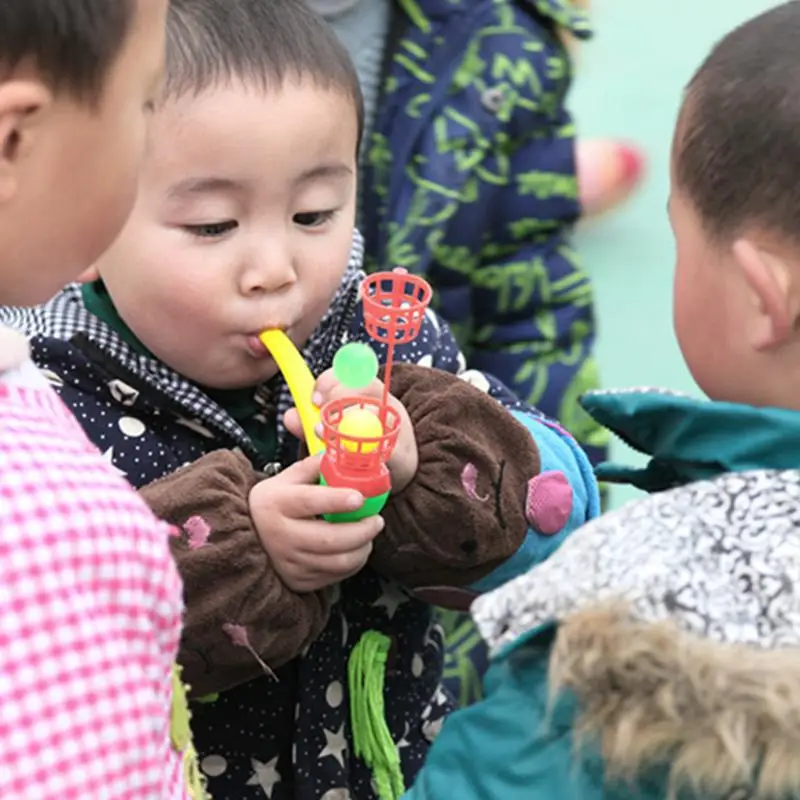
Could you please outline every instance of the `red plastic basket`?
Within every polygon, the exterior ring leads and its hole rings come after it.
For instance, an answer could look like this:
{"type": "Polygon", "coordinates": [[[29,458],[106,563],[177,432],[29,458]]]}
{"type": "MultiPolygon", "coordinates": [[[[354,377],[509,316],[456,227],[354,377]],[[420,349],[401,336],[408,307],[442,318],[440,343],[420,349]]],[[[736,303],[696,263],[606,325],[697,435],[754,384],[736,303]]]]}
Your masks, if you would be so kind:
{"type": "Polygon", "coordinates": [[[430,285],[422,278],[410,274],[406,271],[399,268],[391,272],[379,272],[367,277],[361,287],[365,325],[368,333],[372,338],[385,344],[404,344],[413,340],[419,333],[432,293],[430,285]]]}
{"type": "Polygon", "coordinates": [[[354,396],[338,399],[325,404],[321,409],[322,437],[326,446],[324,475],[329,484],[345,486],[362,490],[372,484],[384,481],[385,466],[396,444],[400,426],[400,415],[391,405],[383,409],[383,435],[374,438],[357,436],[350,433],[342,434],[338,428],[346,410],[356,407],[369,410],[377,415],[381,413],[381,403],[378,399],[354,396]],[[345,442],[356,446],[355,451],[345,447],[345,442]],[[370,447],[369,452],[364,452],[364,447],[370,447]]]}

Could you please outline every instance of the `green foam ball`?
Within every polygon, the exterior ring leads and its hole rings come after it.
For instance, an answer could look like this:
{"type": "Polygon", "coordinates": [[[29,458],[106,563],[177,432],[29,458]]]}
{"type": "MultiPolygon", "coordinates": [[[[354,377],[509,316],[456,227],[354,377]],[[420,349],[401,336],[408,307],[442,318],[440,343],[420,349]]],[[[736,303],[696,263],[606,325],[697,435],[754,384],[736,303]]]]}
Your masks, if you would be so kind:
{"type": "Polygon", "coordinates": [[[333,362],[334,375],[339,383],[350,389],[358,390],[366,387],[377,377],[379,366],[377,357],[373,350],[365,343],[349,343],[340,348],[335,355],[333,362]]]}

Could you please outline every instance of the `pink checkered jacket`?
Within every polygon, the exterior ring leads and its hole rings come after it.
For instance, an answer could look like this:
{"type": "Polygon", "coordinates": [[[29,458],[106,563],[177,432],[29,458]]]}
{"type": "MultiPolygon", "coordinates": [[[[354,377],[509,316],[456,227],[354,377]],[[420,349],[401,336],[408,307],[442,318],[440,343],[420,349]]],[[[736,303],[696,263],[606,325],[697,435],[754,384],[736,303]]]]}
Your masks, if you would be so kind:
{"type": "Polygon", "coordinates": [[[182,614],[181,583],[168,549],[168,528],[154,518],[104,457],[88,442],[78,425],[27,358],[27,344],[16,335],[0,327],[0,755],[0,796],[5,800],[43,800],[49,798],[92,800],[167,800],[190,798],[184,780],[184,755],[170,737],[173,668],[178,646],[182,614]]]}

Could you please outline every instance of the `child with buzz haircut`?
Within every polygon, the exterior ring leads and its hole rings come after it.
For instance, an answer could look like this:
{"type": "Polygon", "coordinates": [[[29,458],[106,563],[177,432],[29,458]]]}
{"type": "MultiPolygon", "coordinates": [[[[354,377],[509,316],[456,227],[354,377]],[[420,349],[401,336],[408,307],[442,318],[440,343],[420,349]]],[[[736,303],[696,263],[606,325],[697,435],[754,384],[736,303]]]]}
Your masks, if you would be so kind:
{"type": "MultiPolygon", "coordinates": [[[[195,765],[184,722],[188,712],[175,665],[182,614],[181,584],[168,545],[168,531],[92,444],[29,359],[25,338],[0,326],[0,750],[0,796],[6,800],[65,798],[87,800],[176,799],[202,796],[195,774],[188,775],[195,792],[188,791],[186,776],[195,765]]],[[[0,5],[0,303],[42,303],[96,259],[119,233],[133,202],[149,107],[161,78],[166,0],[4,0],[0,5]]]]}
{"type": "MultiPolygon", "coordinates": [[[[330,373],[333,355],[346,341],[370,342],[383,362],[386,352],[366,334],[359,296],[361,240],[354,232],[358,148],[364,118],[358,80],[348,56],[327,25],[297,0],[173,0],[169,11],[166,80],[155,111],[136,204],[125,230],[78,284],[31,312],[8,308],[3,315],[30,335],[34,356],[92,439],[160,516],[184,529],[173,549],[185,582],[187,610],[180,659],[196,705],[192,722],[201,765],[216,799],[396,800],[413,780],[452,703],[441,689],[443,634],[432,621],[430,600],[459,607],[548,555],[571,530],[597,513],[598,498],[588,461],[572,438],[482,373],[468,371],[446,323],[429,311],[414,343],[398,346],[391,401],[402,419],[397,447],[389,463],[394,491],[381,517],[333,526],[322,515],[350,510],[364,502],[358,492],[319,486],[319,457],[303,458],[298,446],[299,424],[285,383],[257,335],[266,328],[282,328],[301,349],[316,376],[316,404],[347,394],[330,373]]],[[[363,392],[380,398],[383,384],[377,379],[363,392]]]]}
{"type": "Polygon", "coordinates": [[[800,797],[800,378],[800,63],[800,1],[792,0],[740,26],[718,44],[688,85],[674,137],[669,212],[677,247],[674,304],[674,328],[687,365],[709,401],[653,390],[595,393],[585,399],[586,410],[651,459],[644,469],[603,468],[603,478],[628,482],[654,494],[583,526],[550,560],[474,603],[473,615],[493,654],[483,703],[450,716],[407,800],[565,800],[732,800],[740,798],[787,800],[800,797]]]}

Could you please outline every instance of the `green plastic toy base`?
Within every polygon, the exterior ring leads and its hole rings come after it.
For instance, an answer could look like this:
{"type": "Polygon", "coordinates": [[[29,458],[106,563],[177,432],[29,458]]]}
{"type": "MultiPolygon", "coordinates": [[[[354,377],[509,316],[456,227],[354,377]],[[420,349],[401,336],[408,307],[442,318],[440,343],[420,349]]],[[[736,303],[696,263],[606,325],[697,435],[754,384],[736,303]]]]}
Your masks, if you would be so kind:
{"type": "MultiPolygon", "coordinates": [[[[332,523],[338,523],[355,522],[368,517],[378,515],[383,509],[389,497],[390,491],[376,496],[366,498],[363,505],[355,511],[336,514],[323,515],[325,520],[332,523]]],[[[326,485],[324,479],[320,476],[320,484],[326,485]]]]}

